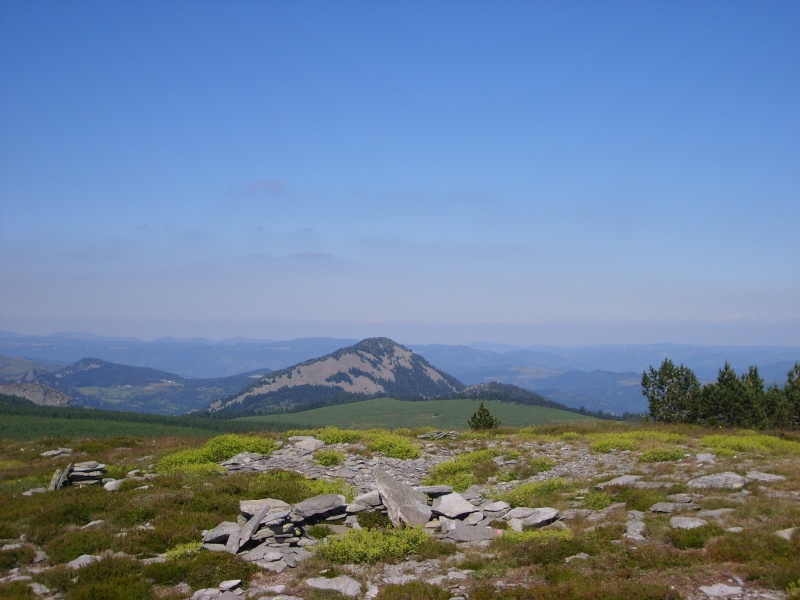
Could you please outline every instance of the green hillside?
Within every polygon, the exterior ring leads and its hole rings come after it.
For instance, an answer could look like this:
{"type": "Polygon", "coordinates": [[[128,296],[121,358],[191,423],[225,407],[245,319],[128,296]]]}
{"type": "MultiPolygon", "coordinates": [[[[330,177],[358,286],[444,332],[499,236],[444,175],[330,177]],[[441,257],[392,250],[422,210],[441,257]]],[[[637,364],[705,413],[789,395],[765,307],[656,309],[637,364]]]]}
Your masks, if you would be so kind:
{"type": "MultiPolygon", "coordinates": [[[[233,421],[252,423],[255,430],[260,423],[290,423],[310,427],[333,426],[347,428],[381,428],[394,429],[404,427],[412,428],[427,427],[450,430],[467,428],[467,420],[479,407],[481,401],[463,399],[447,400],[405,401],[387,398],[380,398],[286,414],[238,418],[233,421]]],[[[485,404],[492,414],[500,419],[501,425],[519,427],[584,420],[590,420],[586,416],[566,411],[535,406],[518,405],[488,400],[485,404]]]]}

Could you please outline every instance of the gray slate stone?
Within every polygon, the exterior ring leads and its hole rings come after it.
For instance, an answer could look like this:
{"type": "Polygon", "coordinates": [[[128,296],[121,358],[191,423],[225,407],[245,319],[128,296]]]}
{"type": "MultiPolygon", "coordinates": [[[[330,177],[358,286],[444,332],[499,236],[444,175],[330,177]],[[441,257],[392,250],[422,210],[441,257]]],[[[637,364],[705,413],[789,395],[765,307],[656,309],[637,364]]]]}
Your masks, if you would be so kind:
{"type": "Polygon", "coordinates": [[[559,510],[549,507],[535,508],[534,512],[528,516],[522,519],[523,527],[541,527],[555,522],[559,517],[559,510]]]}
{"type": "Polygon", "coordinates": [[[94,562],[101,560],[101,556],[84,554],[66,564],[67,567],[71,569],[79,569],[85,567],[94,562]]]}
{"type": "Polygon", "coordinates": [[[687,485],[691,488],[705,488],[728,489],[732,490],[741,489],[748,481],[748,479],[733,472],[724,472],[700,477],[689,481],[687,485]]]}
{"type": "Polygon", "coordinates": [[[345,595],[354,597],[360,595],[361,591],[361,586],[359,582],[347,576],[342,575],[334,578],[326,578],[322,577],[305,580],[305,584],[315,589],[334,590],[345,595]]]}
{"type": "Polygon", "coordinates": [[[492,540],[498,535],[497,531],[489,527],[477,527],[464,525],[457,521],[451,523],[451,528],[446,532],[444,537],[456,542],[467,542],[492,540]]]}
{"type": "Polygon", "coordinates": [[[606,482],[603,482],[596,485],[595,488],[602,489],[609,486],[620,486],[631,485],[639,481],[643,477],[636,475],[624,475],[615,478],[606,482]]]}
{"type": "Polygon", "coordinates": [[[672,517],[670,520],[670,526],[675,529],[693,529],[708,525],[708,521],[703,519],[688,517],[672,517]]]}
{"type": "Polygon", "coordinates": [[[430,518],[430,508],[427,504],[427,496],[423,493],[416,490],[409,485],[401,483],[395,479],[383,469],[375,468],[375,474],[376,486],[387,509],[389,518],[395,526],[399,526],[403,523],[413,526],[425,525],[430,518]]]}
{"type": "Polygon", "coordinates": [[[230,535],[238,534],[240,530],[239,524],[232,522],[224,521],[212,529],[204,531],[202,535],[202,541],[205,543],[225,543],[230,535]]]}
{"type": "Polygon", "coordinates": [[[478,511],[479,509],[465,499],[458,493],[452,493],[436,498],[433,502],[431,507],[434,513],[442,514],[449,518],[458,518],[478,511]]]}
{"type": "Polygon", "coordinates": [[[735,586],[727,586],[729,585],[719,583],[711,586],[702,586],[698,589],[708,596],[718,598],[731,598],[734,596],[740,596],[742,593],[742,588],[735,586]]]}
{"type": "Polygon", "coordinates": [[[345,510],[345,497],[339,494],[327,494],[313,497],[294,505],[293,512],[299,515],[304,519],[309,519],[315,517],[320,517],[342,512],[345,510]]]}
{"type": "Polygon", "coordinates": [[[763,482],[769,482],[782,481],[787,480],[785,476],[778,475],[765,473],[757,471],[749,471],[746,478],[763,482]]]}

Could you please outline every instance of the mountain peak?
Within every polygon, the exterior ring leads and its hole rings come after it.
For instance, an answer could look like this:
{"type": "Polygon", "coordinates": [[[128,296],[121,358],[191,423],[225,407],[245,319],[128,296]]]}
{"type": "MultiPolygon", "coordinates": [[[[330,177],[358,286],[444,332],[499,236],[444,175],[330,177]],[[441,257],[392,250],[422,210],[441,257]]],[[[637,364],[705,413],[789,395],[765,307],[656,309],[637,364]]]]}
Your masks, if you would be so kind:
{"type": "Polygon", "coordinates": [[[465,388],[458,380],[436,369],[419,355],[388,338],[376,337],[367,339],[328,355],[268,374],[237,396],[213,403],[211,411],[225,410],[240,413],[264,413],[337,403],[370,397],[391,396],[397,398],[430,398],[453,393],[465,388]]]}

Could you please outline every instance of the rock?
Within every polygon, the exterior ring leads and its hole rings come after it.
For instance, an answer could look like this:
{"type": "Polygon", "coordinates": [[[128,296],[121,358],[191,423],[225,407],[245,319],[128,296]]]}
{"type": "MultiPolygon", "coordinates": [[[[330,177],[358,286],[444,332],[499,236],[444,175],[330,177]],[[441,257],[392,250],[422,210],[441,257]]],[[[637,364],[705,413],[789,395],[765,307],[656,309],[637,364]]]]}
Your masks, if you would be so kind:
{"type": "Polygon", "coordinates": [[[332,514],[344,512],[345,508],[345,497],[339,494],[326,494],[313,497],[294,505],[293,512],[305,519],[316,517],[328,516],[332,514]]]}
{"type": "Polygon", "coordinates": [[[104,489],[110,492],[114,492],[118,491],[119,487],[121,486],[122,482],[121,480],[112,480],[107,482],[103,485],[104,489]]]}
{"type": "Polygon", "coordinates": [[[735,512],[735,510],[730,508],[721,508],[719,509],[707,510],[698,512],[696,516],[699,518],[714,519],[720,521],[728,514],[735,512]]]}
{"type": "Polygon", "coordinates": [[[457,493],[451,493],[435,499],[431,507],[434,513],[441,514],[451,518],[456,518],[473,513],[480,510],[457,493]]]}
{"type": "Polygon", "coordinates": [[[432,498],[434,498],[448,494],[453,493],[453,487],[446,485],[438,485],[434,486],[416,486],[414,489],[423,493],[432,498]]]}
{"type": "Polygon", "coordinates": [[[782,481],[787,480],[785,476],[778,475],[759,472],[760,471],[749,471],[746,476],[749,479],[755,480],[763,482],[769,482],[782,481]]]}
{"type": "Polygon", "coordinates": [[[239,534],[240,528],[237,523],[225,521],[221,523],[211,530],[202,531],[202,541],[205,543],[225,543],[230,535],[239,534]]]}
{"type": "Polygon", "coordinates": [[[502,513],[504,514],[508,512],[510,508],[509,504],[503,501],[496,501],[484,505],[479,508],[485,513],[502,513]]]}
{"type": "Polygon", "coordinates": [[[504,519],[510,520],[511,519],[523,519],[533,514],[536,509],[525,507],[518,507],[511,510],[504,515],[504,519]]]}
{"type": "Polygon", "coordinates": [[[675,529],[693,529],[708,525],[707,521],[703,519],[687,517],[672,517],[670,520],[670,526],[675,529]]]}
{"type": "Polygon", "coordinates": [[[271,508],[270,503],[265,503],[261,509],[251,518],[247,522],[241,529],[238,534],[231,534],[228,539],[226,545],[229,552],[236,554],[241,547],[249,541],[260,525],[261,521],[271,508]]]}
{"type": "Polygon", "coordinates": [[[698,589],[708,596],[718,598],[728,598],[742,594],[742,587],[730,586],[721,583],[719,584],[715,584],[711,586],[702,586],[698,589]]]}
{"type": "Polygon", "coordinates": [[[610,486],[620,486],[631,485],[639,481],[643,477],[636,475],[624,475],[615,478],[609,481],[597,484],[594,488],[601,489],[610,486]]]}
{"type": "Polygon", "coordinates": [[[715,463],[716,456],[711,453],[699,453],[695,456],[698,463],[704,463],[711,464],[715,463]]]}
{"type": "Polygon", "coordinates": [[[291,505],[278,499],[266,498],[267,499],[253,500],[244,500],[239,502],[239,511],[248,519],[255,515],[263,508],[265,504],[269,506],[271,510],[283,510],[287,511],[291,510],[291,505]]]}
{"type": "Polygon", "coordinates": [[[305,580],[305,584],[315,589],[334,590],[348,596],[358,596],[361,592],[361,587],[360,583],[350,577],[342,575],[334,578],[327,578],[321,577],[305,580]]]}
{"type": "Polygon", "coordinates": [[[96,561],[101,560],[101,557],[96,555],[90,555],[84,554],[73,560],[67,563],[67,568],[74,569],[80,569],[89,565],[96,561]]]}
{"type": "Polygon", "coordinates": [[[776,531],[775,534],[782,538],[788,540],[786,541],[791,541],[792,537],[798,528],[796,527],[792,527],[784,530],[776,531]]]}
{"type": "Polygon", "coordinates": [[[528,516],[522,519],[523,527],[542,527],[552,523],[558,519],[560,514],[558,510],[550,507],[534,508],[534,512],[528,516]]]}
{"type": "Polygon", "coordinates": [[[643,534],[646,528],[645,522],[636,520],[631,520],[626,523],[626,531],[623,537],[636,541],[647,541],[643,534]]]}
{"type": "Polygon", "coordinates": [[[228,580],[224,581],[219,584],[219,589],[223,591],[232,590],[240,586],[243,580],[240,579],[236,579],[232,580],[228,580]]]}
{"type": "Polygon", "coordinates": [[[689,481],[687,485],[691,488],[706,488],[727,489],[732,490],[741,489],[748,481],[748,479],[733,472],[724,472],[700,477],[689,481]]]}
{"type": "Polygon", "coordinates": [[[405,523],[412,527],[425,525],[431,516],[431,510],[427,503],[427,496],[408,485],[400,482],[383,470],[376,468],[375,473],[376,485],[384,504],[388,511],[388,516],[395,527],[405,523]]]}
{"type": "Polygon", "coordinates": [[[364,505],[370,507],[376,507],[381,505],[381,498],[380,493],[376,490],[375,490],[356,496],[353,500],[353,504],[359,504],[364,505]]]}
{"type": "Polygon", "coordinates": [[[464,525],[457,521],[453,521],[450,529],[446,532],[444,537],[455,542],[462,542],[485,541],[493,539],[498,535],[498,531],[489,527],[476,527],[464,525]]]}
{"type": "Polygon", "coordinates": [[[312,452],[324,446],[324,442],[313,437],[309,437],[298,441],[294,444],[296,448],[310,452],[312,452]]]}
{"type": "Polygon", "coordinates": [[[102,524],[106,521],[102,520],[94,520],[81,527],[81,529],[88,529],[102,524]]]}

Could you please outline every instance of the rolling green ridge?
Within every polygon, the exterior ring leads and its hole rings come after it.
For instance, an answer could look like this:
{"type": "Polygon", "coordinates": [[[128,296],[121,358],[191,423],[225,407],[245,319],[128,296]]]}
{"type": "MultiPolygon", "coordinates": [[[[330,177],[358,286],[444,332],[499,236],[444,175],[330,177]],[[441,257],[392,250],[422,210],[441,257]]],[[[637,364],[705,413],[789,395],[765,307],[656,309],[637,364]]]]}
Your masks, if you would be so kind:
{"type": "Polygon", "coordinates": [[[130,436],[148,438],[167,436],[190,437],[209,437],[230,432],[246,432],[256,429],[286,429],[295,427],[289,419],[283,424],[259,424],[236,422],[232,420],[215,419],[186,416],[172,416],[78,408],[44,407],[14,396],[0,395],[0,439],[31,440],[41,438],[59,438],[63,437],[86,438],[103,438],[111,436],[130,436]]]}
{"type": "MultiPolygon", "coordinates": [[[[328,406],[301,412],[263,416],[237,418],[232,421],[252,424],[255,430],[257,425],[272,424],[281,425],[290,423],[310,427],[333,426],[347,428],[384,428],[388,429],[430,427],[450,430],[467,428],[467,420],[479,407],[481,401],[467,399],[408,401],[385,398],[379,398],[333,406],[328,406]]],[[[566,411],[542,407],[511,404],[496,401],[483,402],[493,415],[499,418],[503,426],[524,427],[534,425],[571,422],[591,419],[586,416],[566,411]]]]}

